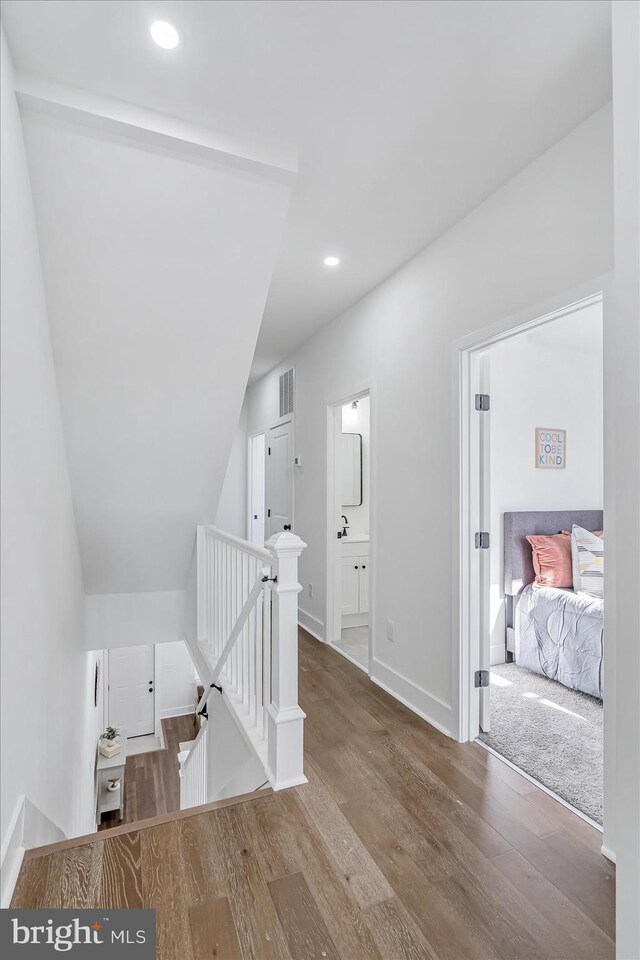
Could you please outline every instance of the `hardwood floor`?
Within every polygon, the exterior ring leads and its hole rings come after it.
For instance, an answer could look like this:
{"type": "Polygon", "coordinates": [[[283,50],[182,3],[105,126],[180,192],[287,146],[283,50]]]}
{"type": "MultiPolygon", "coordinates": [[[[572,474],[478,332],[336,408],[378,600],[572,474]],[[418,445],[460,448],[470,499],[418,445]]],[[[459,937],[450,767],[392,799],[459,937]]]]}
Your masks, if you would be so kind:
{"type": "Polygon", "coordinates": [[[125,770],[124,819],[120,821],[118,810],[104,815],[98,830],[104,830],[125,823],[130,823],[178,810],[180,806],[178,764],[179,743],[195,739],[195,730],[193,716],[178,716],[162,720],[165,749],[126,757],[125,770]]]}
{"type": "Polygon", "coordinates": [[[459,745],[446,738],[370,682],[367,676],[335,652],[300,632],[300,702],[307,715],[305,729],[307,785],[254,800],[48,854],[26,856],[15,893],[13,906],[52,906],[156,907],[160,960],[237,960],[304,960],[308,958],[440,960],[534,960],[613,959],[615,868],[599,853],[601,835],[476,744],[459,745]]]}

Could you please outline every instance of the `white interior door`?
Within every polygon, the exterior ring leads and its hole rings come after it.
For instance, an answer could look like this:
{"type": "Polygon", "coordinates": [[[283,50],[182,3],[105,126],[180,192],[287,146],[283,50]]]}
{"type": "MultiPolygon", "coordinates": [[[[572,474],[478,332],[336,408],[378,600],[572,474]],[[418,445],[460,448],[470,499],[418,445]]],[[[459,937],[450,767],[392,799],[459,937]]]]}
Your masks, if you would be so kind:
{"type": "Polygon", "coordinates": [[[116,727],[125,727],[129,738],[146,735],[154,733],[155,721],[154,665],[155,661],[153,644],[129,647],[115,648],[109,649],[109,725],[116,727]]]}
{"type": "Polygon", "coordinates": [[[268,537],[284,530],[291,530],[293,525],[293,422],[289,420],[270,429],[267,442],[268,446],[266,459],[267,481],[267,531],[268,537]]]}
{"type": "Polygon", "coordinates": [[[260,434],[250,438],[249,461],[249,538],[252,543],[263,545],[265,540],[265,434],[260,434]]]}

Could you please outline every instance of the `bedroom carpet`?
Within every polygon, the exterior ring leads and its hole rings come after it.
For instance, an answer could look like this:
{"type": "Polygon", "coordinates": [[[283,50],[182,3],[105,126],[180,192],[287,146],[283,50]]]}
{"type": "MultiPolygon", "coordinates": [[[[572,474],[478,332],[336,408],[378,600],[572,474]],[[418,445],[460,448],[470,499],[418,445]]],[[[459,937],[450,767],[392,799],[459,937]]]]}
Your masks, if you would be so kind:
{"type": "Polygon", "coordinates": [[[491,667],[491,731],[480,735],[481,740],[598,823],[602,823],[603,710],[601,701],[582,693],[570,690],[557,682],[538,675],[512,664],[501,664],[491,667]]]}

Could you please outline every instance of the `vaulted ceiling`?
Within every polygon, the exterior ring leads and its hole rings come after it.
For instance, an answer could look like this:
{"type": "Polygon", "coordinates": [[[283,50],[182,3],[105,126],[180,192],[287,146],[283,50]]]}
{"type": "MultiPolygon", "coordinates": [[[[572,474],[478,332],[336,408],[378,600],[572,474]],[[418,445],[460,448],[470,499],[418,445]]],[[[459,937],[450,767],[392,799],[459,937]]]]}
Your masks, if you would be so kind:
{"type": "Polygon", "coordinates": [[[299,172],[255,354],[253,376],[260,375],[465,214],[611,98],[609,0],[323,0],[176,0],[3,0],[3,20],[18,70],[120,99],[261,144],[295,149],[299,157],[299,172]],[[172,21],[183,37],[175,51],[162,51],[149,43],[149,23],[160,17],[172,21]],[[321,262],[331,252],[341,257],[341,266],[331,271],[321,262]]]}

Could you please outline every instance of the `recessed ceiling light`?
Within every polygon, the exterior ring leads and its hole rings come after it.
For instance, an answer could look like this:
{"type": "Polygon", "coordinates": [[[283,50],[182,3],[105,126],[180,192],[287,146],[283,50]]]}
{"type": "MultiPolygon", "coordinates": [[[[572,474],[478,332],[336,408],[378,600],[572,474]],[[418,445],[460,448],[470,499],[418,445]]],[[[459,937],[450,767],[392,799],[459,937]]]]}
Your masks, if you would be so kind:
{"type": "Polygon", "coordinates": [[[329,256],[324,259],[324,263],[326,266],[333,267],[337,266],[340,262],[339,258],[335,256],[329,256]]]}
{"type": "Polygon", "coordinates": [[[157,45],[164,49],[173,49],[178,46],[180,39],[178,32],[173,25],[165,21],[155,21],[150,28],[150,33],[152,38],[157,45]]]}

